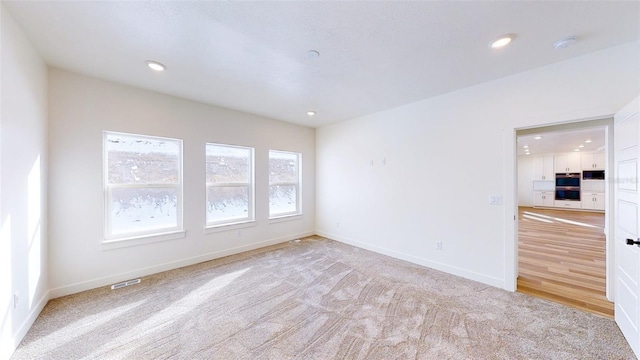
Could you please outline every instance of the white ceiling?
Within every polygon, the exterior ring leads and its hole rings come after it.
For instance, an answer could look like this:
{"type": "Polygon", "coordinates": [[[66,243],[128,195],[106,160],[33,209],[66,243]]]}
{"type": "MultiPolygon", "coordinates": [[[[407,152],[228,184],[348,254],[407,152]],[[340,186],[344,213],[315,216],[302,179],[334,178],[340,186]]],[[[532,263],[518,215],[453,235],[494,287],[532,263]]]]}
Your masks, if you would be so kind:
{"type": "Polygon", "coordinates": [[[49,65],[122,83],[273,118],[314,127],[361,116],[452,91],[638,39],[640,31],[640,1],[522,1],[316,2],[121,1],[3,1],[49,65]],[[490,40],[504,33],[514,33],[518,36],[509,47],[497,50],[487,47],[490,40]],[[569,35],[578,35],[578,43],[566,49],[557,51],[552,45],[555,41],[569,35]],[[155,73],[146,68],[145,60],[158,60],[168,66],[164,73],[155,73]],[[316,60],[306,56],[310,48],[321,52],[316,60]],[[306,116],[308,110],[318,111],[315,117],[306,116]]]}
{"type": "Polygon", "coordinates": [[[547,132],[539,132],[531,134],[523,135],[517,137],[518,155],[525,155],[525,150],[524,146],[527,145],[531,155],[542,154],[554,154],[572,152],[578,149],[582,152],[589,152],[604,151],[605,147],[605,127],[596,127],[592,128],[571,130],[547,132]],[[541,139],[535,139],[536,136],[541,136],[541,139]],[[586,144],[585,140],[592,140],[586,144]]]}

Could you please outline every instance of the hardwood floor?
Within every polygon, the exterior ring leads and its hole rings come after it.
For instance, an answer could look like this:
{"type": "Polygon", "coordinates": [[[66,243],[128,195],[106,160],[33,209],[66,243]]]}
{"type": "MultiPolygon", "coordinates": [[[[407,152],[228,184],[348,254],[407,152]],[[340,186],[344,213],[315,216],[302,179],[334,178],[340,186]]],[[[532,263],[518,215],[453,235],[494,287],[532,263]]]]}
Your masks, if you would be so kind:
{"type": "Polygon", "coordinates": [[[608,301],[605,296],[605,258],[604,213],[519,207],[519,236],[518,240],[519,262],[518,291],[557,302],[608,317],[613,317],[613,303],[608,301]]]}

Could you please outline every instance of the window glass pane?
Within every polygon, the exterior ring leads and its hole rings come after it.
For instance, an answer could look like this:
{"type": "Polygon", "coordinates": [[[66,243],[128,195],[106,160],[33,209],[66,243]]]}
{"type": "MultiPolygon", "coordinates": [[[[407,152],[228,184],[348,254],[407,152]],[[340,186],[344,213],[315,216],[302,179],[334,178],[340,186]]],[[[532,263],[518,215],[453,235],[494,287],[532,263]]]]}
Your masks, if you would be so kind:
{"type": "Polygon", "coordinates": [[[284,186],[270,186],[269,200],[270,212],[271,215],[276,215],[286,213],[292,213],[297,211],[296,200],[297,202],[297,187],[293,185],[286,185],[284,186]]]}
{"type": "Polygon", "coordinates": [[[177,184],[180,180],[180,142],[167,139],[155,138],[122,134],[107,134],[106,144],[108,173],[108,184],[177,184]]]}
{"type": "Polygon", "coordinates": [[[207,144],[206,151],[207,183],[249,183],[251,162],[251,149],[219,145],[207,144]]]}
{"type": "Polygon", "coordinates": [[[298,154],[294,153],[289,153],[274,151],[269,151],[269,161],[270,181],[271,183],[280,182],[298,182],[298,154]]]}
{"type": "Polygon", "coordinates": [[[178,210],[178,188],[112,188],[110,210],[111,214],[111,231],[113,235],[145,231],[153,229],[174,228],[178,226],[177,218],[178,210]]]}
{"type": "Polygon", "coordinates": [[[209,186],[207,196],[207,222],[214,222],[228,220],[234,220],[245,219],[249,217],[249,191],[248,187],[242,186],[209,186]]]}

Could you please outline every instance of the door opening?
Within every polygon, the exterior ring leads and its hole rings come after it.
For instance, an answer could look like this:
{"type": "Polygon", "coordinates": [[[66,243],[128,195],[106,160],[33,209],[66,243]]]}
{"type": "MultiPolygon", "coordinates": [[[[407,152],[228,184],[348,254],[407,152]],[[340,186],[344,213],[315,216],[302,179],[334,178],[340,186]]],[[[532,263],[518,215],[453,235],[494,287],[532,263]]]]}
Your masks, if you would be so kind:
{"type": "Polygon", "coordinates": [[[517,291],[540,297],[604,316],[613,317],[613,304],[608,297],[609,289],[608,233],[609,191],[608,179],[609,173],[610,140],[612,119],[602,119],[521,130],[516,131],[517,145],[516,175],[517,183],[516,199],[517,209],[516,227],[517,243],[517,291]],[[584,175],[588,175],[595,171],[605,173],[605,179],[594,179],[584,175]]]}

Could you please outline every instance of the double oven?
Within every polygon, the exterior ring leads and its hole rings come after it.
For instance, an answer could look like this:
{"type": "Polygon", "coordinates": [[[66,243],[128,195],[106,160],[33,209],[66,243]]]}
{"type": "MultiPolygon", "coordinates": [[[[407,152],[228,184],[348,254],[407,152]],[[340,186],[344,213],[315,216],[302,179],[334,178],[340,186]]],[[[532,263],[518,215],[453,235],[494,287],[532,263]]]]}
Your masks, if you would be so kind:
{"type": "Polygon", "coordinates": [[[581,173],[557,173],[555,181],[555,200],[580,201],[580,187],[581,173]]]}

